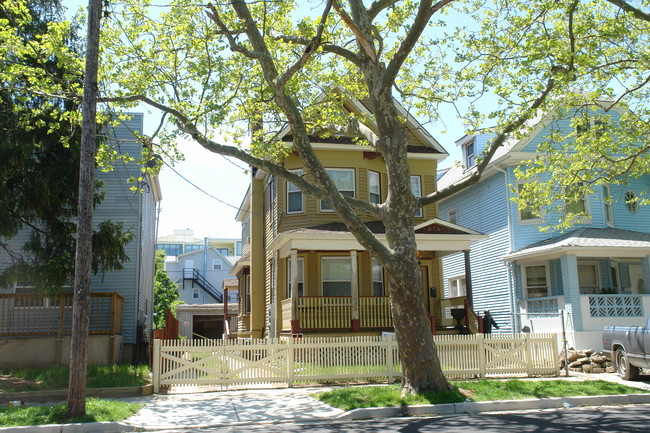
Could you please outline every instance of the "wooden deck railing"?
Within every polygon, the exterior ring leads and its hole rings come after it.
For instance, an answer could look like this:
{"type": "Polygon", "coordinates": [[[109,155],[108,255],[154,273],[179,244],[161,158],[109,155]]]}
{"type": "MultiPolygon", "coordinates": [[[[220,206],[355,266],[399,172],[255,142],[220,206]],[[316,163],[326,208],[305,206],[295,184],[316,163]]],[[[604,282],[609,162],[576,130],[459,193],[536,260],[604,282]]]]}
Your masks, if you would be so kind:
{"type": "Polygon", "coordinates": [[[386,296],[387,297],[359,297],[359,308],[360,328],[392,328],[393,324],[390,309],[390,298],[386,296]]]}
{"type": "MultiPolygon", "coordinates": [[[[71,331],[73,294],[48,295],[32,294],[0,294],[0,336],[35,336],[56,335],[60,337],[64,335],[69,335],[71,331]]],[[[94,335],[110,335],[121,334],[123,297],[117,293],[92,293],[89,308],[89,334],[94,335]]]]}
{"type": "Polygon", "coordinates": [[[339,297],[298,297],[298,314],[301,329],[345,329],[351,327],[351,297],[345,296],[339,297]]]}

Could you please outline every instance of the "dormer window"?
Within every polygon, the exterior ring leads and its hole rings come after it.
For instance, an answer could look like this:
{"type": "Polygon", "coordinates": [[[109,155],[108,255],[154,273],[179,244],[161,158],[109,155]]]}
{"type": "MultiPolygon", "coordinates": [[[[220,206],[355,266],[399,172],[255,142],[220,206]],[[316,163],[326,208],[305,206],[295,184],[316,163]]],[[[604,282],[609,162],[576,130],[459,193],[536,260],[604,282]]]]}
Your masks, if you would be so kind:
{"type": "Polygon", "coordinates": [[[464,158],[465,168],[468,169],[474,166],[476,162],[475,157],[475,144],[473,139],[463,146],[464,154],[464,158]]]}

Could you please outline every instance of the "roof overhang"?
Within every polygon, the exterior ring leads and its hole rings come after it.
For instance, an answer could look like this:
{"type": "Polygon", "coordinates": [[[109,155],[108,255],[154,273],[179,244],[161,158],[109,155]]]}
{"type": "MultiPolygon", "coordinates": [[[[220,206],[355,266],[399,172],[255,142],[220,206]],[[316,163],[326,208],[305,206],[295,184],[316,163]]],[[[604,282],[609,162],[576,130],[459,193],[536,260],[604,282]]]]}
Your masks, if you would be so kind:
{"type": "Polygon", "coordinates": [[[580,258],[600,258],[604,257],[613,258],[638,259],[650,256],[650,247],[625,246],[594,246],[590,247],[580,246],[553,246],[545,248],[533,248],[512,253],[501,258],[507,262],[512,262],[516,261],[521,263],[543,261],[557,259],[563,256],[573,255],[580,258]]]}
{"type": "MultiPolygon", "coordinates": [[[[280,233],[269,246],[270,250],[277,251],[280,258],[287,258],[293,250],[345,251],[356,250],[366,250],[350,232],[337,232],[317,231],[306,233],[289,232],[280,233]]],[[[440,257],[469,249],[472,242],[484,239],[489,236],[436,218],[415,227],[416,232],[424,230],[428,227],[438,226],[447,228],[457,233],[416,233],[415,236],[418,250],[433,252],[435,257],[440,257]]],[[[389,244],[384,233],[376,233],[376,238],[385,245],[389,244]]]]}

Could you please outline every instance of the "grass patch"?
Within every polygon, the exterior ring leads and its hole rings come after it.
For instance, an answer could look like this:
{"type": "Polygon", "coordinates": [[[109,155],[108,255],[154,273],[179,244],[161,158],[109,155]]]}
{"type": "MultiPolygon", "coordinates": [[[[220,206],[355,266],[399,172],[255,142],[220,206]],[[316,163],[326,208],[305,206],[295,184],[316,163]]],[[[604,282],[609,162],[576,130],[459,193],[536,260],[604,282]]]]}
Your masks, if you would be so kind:
{"type": "MultiPolygon", "coordinates": [[[[60,389],[66,389],[68,385],[69,368],[65,367],[53,367],[49,368],[31,369],[25,368],[0,370],[0,392],[29,391],[60,389]]],[[[149,382],[150,371],[148,366],[144,365],[135,366],[126,364],[118,364],[109,366],[88,366],[87,388],[102,388],[136,386],[142,386],[149,382]]]]}
{"type": "Polygon", "coordinates": [[[487,401],[520,399],[577,396],[630,394],[637,393],[647,393],[647,391],[601,380],[594,381],[572,382],[557,380],[546,380],[542,381],[513,379],[505,381],[483,379],[479,381],[454,381],[453,384],[460,390],[452,392],[426,393],[401,397],[401,385],[369,386],[363,386],[342,388],[313,395],[319,400],[330,405],[347,411],[358,408],[398,406],[405,405],[453,403],[462,402],[468,399],[472,401],[487,401]]]}
{"type": "Polygon", "coordinates": [[[86,401],[86,416],[70,418],[67,415],[67,402],[53,406],[46,406],[0,407],[0,427],[8,427],[70,423],[80,423],[110,421],[121,421],[131,416],[141,409],[145,405],[128,403],[123,401],[88,398],[86,401]]]}

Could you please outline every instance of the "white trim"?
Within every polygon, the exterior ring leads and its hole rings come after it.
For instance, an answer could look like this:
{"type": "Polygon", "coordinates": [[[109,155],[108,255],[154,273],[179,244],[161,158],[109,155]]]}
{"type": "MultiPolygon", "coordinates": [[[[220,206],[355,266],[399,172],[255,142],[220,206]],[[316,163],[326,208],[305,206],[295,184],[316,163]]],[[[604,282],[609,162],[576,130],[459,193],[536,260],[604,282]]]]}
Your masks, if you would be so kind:
{"type": "Polygon", "coordinates": [[[330,295],[324,295],[324,283],[327,282],[342,283],[349,282],[350,286],[350,295],[340,295],[343,296],[351,296],[352,290],[352,276],[353,278],[352,265],[350,260],[350,256],[341,255],[339,256],[321,256],[320,277],[320,292],[321,296],[332,296],[330,295]],[[341,280],[324,280],[324,263],[329,260],[338,260],[346,262],[350,265],[350,275],[348,280],[343,279],[341,280]]]}
{"type": "MultiPolygon", "coordinates": [[[[422,177],[419,175],[410,175],[410,179],[411,191],[415,197],[419,198],[422,197],[422,177]],[[417,178],[417,185],[418,187],[417,196],[415,191],[413,191],[413,180],[417,178]]],[[[422,218],[423,216],[423,207],[421,207],[416,210],[415,214],[415,218],[422,218]]]]}
{"type": "MultiPolygon", "coordinates": [[[[286,205],[286,209],[287,215],[304,214],[304,194],[301,189],[296,186],[292,182],[286,181],[285,184],[286,205]],[[289,211],[289,202],[290,204],[289,195],[290,193],[294,194],[299,193],[301,197],[301,205],[299,211],[289,211]],[[289,186],[292,185],[297,189],[290,192],[289,186]]],[[[302,169],[293,169],[288,171],[295,173],[301,177],[304,173],[302,169]]]]}
{"type": "Polygon", "coordinates": [[[458,220],[458,209],[457,207],[453,207],[453,208],[448,209],[447,214],[447,221],[453,224],[457,224],[458,220]],[[453,210],[454,217],[454,221],[451,221],[451,216],[453,210]]]}
{"type": "MultiPolygon", "coordinates": [[[[330,171],[341,171],[352,172],[353,189],[352,190],[353,195],[350,197],[356,198],[356,168],[340,167],[327,167],[324,169],[328,172],[328,176],[330,171]]],[[[328,206],[323,200],[319,200],[319,206],[318,211],[324,213],[333,213],[335,209],[323,209],[323,205],[328,206]]],[[[338,191],[341,192],[342,190],[337,187],[338,191]]],[[[348,191],[347,189],[342,191],[348,191]]]]}
{"type": "Polygon", "coordinates": [[[576,269],[578,277],[578,282],[579,292],[581,295],[592,294],[596,294],[598,290],[602,287],[601,278],[600,271],[601,273],[600,264],[598,261],[582,260],[577,260],[576,269]],[[588,289],[591,289],[593,291],[590,293],[582,291],[583,286],[580,285],[580,266],[593,266],[595,274],[595,286],[588,286],[588,289]]]}
{"type": "MultiPolygon", "coordinates": [[[[540,297],[546,297],[551,296],[552,291],[551,284],[550,267],[548,262],[537,262],[535,263],[521,264],[522,280],[522,288],[525,292],[525,299],[532,299],[540,297]],[[540,296],[531,297],[529,292],[529,288],[527,274],[527,268],[532,267],[538,267],[543,266],[545,271],[546,287],[546,295],[540,296]]],[[[542,286],[532,286],[538,288],[544,287],[542,286]]]]}
{"type": "MultiPolygon", "coordinates": [[[[540,224],[544,222],[544,220],[541,216],[536,218],[524,219],[522,217],[522,211],[521,207],[517,204],[517,219],[519,225],[533,225],[540,224]]],[[[517,196],[519,196],[520,186],[529,183],[535,183],[539,181],[536,179],[531,179],[529,180],[517,180],[517,196]]],[[[540,216],[543,210],[539,209],[540,216]]]]}
{"type": "Polygon", "coordinates": [[[615,227],[614,219],[613,204],[611,192],[611,188],[609,184],[603,184],[601,189],[601,193],[603,208],[604,218],[605,222],[608,227],[615,227]],[[609,198],[609,203],[607,202],[609,198]]]}
{"type": "Polygon", "coordinates": [[[381,190],[381,173],[377,171],[372,170],[368,170],[368,200],[371,204],[372,203],[380,204],[382,199],[381,190]],[[378,190],[375,194],[379,195],[378,196],[378,201],[376,202],[372,201],[371,198],[371,194],[374,194],[371,190],[372,183],[371,182],[371,175],[376,175],[377,179],[377,184],[378,190]]]}
{"type": "MultiPolygon", "coordinates": [[[[299,272],[297,273],[298,277],[297,283],[303,285],[302,289],[303,293],[302,295],[300,295],[300,289],[297,296],[304,296],[304,292],[305,287],[304,283],[305,275],[304,261],[304,257],[297,257],[297,261],[298,267],[299,272]],[[300,270],[302,272],[302,276],[301,274],[300,270]]],[[[287,279],[287,298],[285,299],[289,299],[292,297],[291,294],[291,256],[286,259],[287,263],[286,269],[287,279]]]]}

